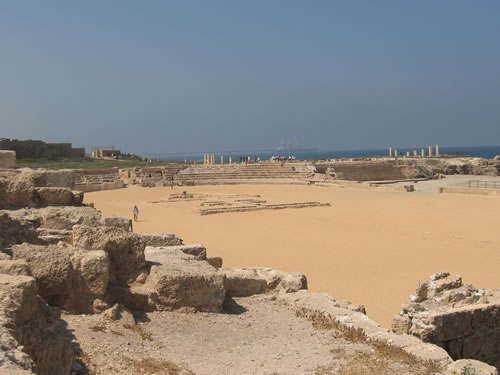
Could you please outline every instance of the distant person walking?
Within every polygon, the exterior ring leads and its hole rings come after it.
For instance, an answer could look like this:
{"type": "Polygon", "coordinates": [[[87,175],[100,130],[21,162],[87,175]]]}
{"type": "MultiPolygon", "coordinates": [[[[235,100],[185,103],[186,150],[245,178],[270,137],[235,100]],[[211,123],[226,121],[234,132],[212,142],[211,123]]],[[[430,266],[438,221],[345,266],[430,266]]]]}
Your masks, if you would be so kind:
{"type": "Polygon", "coordinates": [[[138,217],[139,213],[138,207],[135,205],[134,204],[133,213],[134,217],[134,221],[138,221],[138,217]]]}

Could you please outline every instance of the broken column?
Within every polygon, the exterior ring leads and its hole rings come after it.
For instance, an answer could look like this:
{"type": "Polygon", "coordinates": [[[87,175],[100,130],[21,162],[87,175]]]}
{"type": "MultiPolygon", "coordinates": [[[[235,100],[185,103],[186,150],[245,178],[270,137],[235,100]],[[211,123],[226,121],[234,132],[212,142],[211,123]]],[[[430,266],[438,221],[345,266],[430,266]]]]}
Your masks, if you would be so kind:
{"type": "Polygon", "coordinates": [[[392,147],[389,147],[389,157],[392,157],[392,147]]]}
{"type": "Polygon", "coordinates": [[[421,152],[421,157],[424,158],[425,156],[425,151],[422,147],[421,152]]]}
{"type": "Polygon", "coordinates": [[[229,160],[229,164],[232,164],[232,158],[230,155],[229,160]]]}
{"type": "Polygon", "coordinates": [[[436,157],[439,157],[439,146],[440,145],[436,144],[435,149],[435,153],[436,157]]]}
{"type": "Polygon", "coordinates": [[[223,164],[224,164],[224,157],[222,154],[220,158],[220,163],[223,164]]]}
{"type": "Polygon", "coordinates": [[[428,156],[430,157],[434,156],[432,154],[432,146],[429,145],[428,148],[428,156]]]}

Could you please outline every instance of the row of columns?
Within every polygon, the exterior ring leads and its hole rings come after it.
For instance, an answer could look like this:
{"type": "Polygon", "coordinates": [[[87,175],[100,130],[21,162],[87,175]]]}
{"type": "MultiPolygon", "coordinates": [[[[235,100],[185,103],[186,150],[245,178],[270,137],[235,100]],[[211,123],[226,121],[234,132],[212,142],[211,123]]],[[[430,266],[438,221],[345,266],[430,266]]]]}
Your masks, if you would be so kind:
{"type": "MultiPolygon", "coordinates": [[[[435,151],[433,155],[433,148],[430,144],[428,147],[428,157],[432,157],[433,156],[438,157],[440,156],[439,151],[439,146],[437,143],[435,146],[435,151]]],[[[394,154],[392,147],[389,147],[389,157],[397,157],[399,154],[397,149],[394,150],[394,154]]],[[[420,155],[422,158],[425,157],[425,149],[422,148],[421,151],[420,155]]],[[[413,150],[413,153],[412,151],[414,157],[418,157],[418,153],[417,150],[413,150]]],[[[408,152],[407,151],[406,156],[410,157],[412,153],[408,152]]]]}
{"type": "MultiPolygon", "coordinates": [[[[203,154],[204,160],[204,165],[215,165],[216,163],[216,157],[214,153],[210,154],[211,153],[205,153],[203,154]]],[[[224,164],[225,160],[223,155],[221,155],[220,158],[220,164],[224,164]]],[[[229,156],[229,164],[232,164],[232,158],[233,157],[229,156]]]]}

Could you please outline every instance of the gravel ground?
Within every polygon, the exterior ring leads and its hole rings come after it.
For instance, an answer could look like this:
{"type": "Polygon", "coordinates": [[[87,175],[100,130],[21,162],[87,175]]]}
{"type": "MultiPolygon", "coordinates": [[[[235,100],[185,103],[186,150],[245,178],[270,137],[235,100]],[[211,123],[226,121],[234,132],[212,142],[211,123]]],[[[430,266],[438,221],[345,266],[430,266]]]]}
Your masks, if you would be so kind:
{"type": "Polygon", "coordinates": [[[155,312],[136,316],[138,325],[124,325],[123,321],[109,321],[98,315],[64,315],[63,318],[82,358],[74,363],[73,374],[212,374],[347,374],[377,373],[379,368],[390,373],[413,374],[412,369],[396,360],[388,361],[378,355],[370,344],[350,340],[333,328],[319,328],[309,320],[298,317],[269,294],[226,301],[224,313],[155,312]]]}

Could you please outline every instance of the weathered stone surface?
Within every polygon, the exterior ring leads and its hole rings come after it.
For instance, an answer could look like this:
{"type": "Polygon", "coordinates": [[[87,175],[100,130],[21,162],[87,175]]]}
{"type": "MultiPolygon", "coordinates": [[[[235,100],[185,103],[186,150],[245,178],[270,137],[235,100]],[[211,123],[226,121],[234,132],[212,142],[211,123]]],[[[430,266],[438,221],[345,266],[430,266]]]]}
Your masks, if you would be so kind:
{"type": "Polygon", "coordinates": [[[65,340],[57,327],[59,322],[59,310],[50,307],[38,296],[37,283],[32,277],[0,274],[0,348],[0,373],[27,373],[34,372],[36,365],[36,373],[42,375],[64,375],[69,374],[73,357],[73,351],[70,344],[65,340]]]}
{"type": "Polygon", "coordinates": [[[194,255],[189,255],[178,249],[161,248],[159,252],[157,248],[146,247],[146,256],[148,260],[155,263],[151,267],[150,273],[143,287],[148,293],[148,303],[151,308],[157,310],[169,310],[188,307],[201,311],[218,312],[222,310],[222,305],[225,297],[224,280],[224,274],[216,270],[206,262],[198,259],[194,255]]]}
{"type": "Polygon", "coordinates": [[[463,285],[460,276],[443,272],[431,276],[427,282],[419,284],[416,294],[409,298],[415,302],[404,305],[399,316],[395,317],[392,326],[392,330],[397,333],[407,333],[418,337],[427,342],[433,343],[445,348],[453,359],[471,358],[486,362],[496,367],[500,366],[500,313],[500,290],[477,289],[470,285],[463,285]]]}
{"type": "Polygon", "coordinates": [[[5,208],[9,209],[25,207],[36,207],[48,205],[81,205],[84,193],[73,191],[68,187],[57,187],[58,180],[60,176],[64,176],[64,172],[60,172],[60,174],[36,172],[26,169],[21,170],[14,170],[11,172],[5,172],[5,170],[0,173],[0,208],[5,208]],[[49,178],[48,175],[54,175],[54,178],[49,178]],[[54,184],[48,182],[53,180],[54,184]]]}
{"type": "Polygon", "coordinates": [[[302,289],[307,289],[307,280],[304,274],[298,273],[288,273],[279,271],[269,268],[241,268],[239,269],[224,269],[220,270],[226,275],[225,286],[228,295],[233,296],[249,296],[255,294],[264,293],[268,291],[289,292],[295,292],[302,289]]]}
{"type": "Polygon", "coordinates": [[[458,360],[452,363],[447,366],[447,374],[454,375],[466,374],[489,375],[498,375],[498,372],[496,368],[485,363],[479,361],[467,359],[468,360],[458,360]]]}
{"type": "Polygon", "coordinates": [[[98,226],[101,216],[98,211],[91,207],[84,206],[76,207],[67,206],[63,207],[48,207],[37,210],[35,209],[31,211],[31,216],[40,217],[41,227],[49,229],[72,230],[73,226],[75,225],[98,226]]]}
{"type": "Polygon", "coordinates": [[[175,235],[170,233],[153,234],[145,233],[137,233],[144,241],[146,246],[158,247],[169,246],[173,246],[182,245],[183,241],[175,235]]]}
{"type": "Polygon", "coordinates": [[[434,361],[443,365],[448,365],[453,361],[445,350],[435,345],[424,343],[418,338],[407,335],[398,335],[390,332],[382,328],[375,322],[371,320],[364,314],[358,311],[357,305],[353,305],[350,309],[344,308],[349,302],[341,301],[343,302],[336,301],[326,293],[312,293],[306,290],[301,290],[294,293],[281,293],[277,295],[280,300],[294,309],[298,315],[308,317],[319,315],[327,319],[331,319],[337,325],[346,329],[353,329],[360,330],[369,340],[382,342],[392,346],[398,347],[422,361],[434,361]]]}
{"type": "Polygon", "coordinates": [[[31,271],[27,262],[23,260],[0,260],[0,274],[18,275],[31,276],[31,271]]]}
{"type": "Polygon", "coordinates": [[[12,244],[18,244],[24,242],[29,242],[34,243],[38,242],[38,236],[34,226],[31,222],[25,220],[12,217],[6,212],[0,212],[0,249],[12,244]]]}
{"type": "Polygon", "coordinates": [[[8,168],[6,169],[15,168],[16,166],[16,153],[15,151],[5,150],[0,150],[0,168],[8,168]]]}
{"type": "Polygon", "coordinates": [[[28,263],[31,273],[38,283],[40,295],[49,303],[69,311],[80,312],[92,312],[94,298],[105,296],[109,277],[109,260],[104,251],[86,251],[74,248],[68,245],[62,246],[44,246],[25,244],[15,245],[12,250],[14,260],[23,259],[28,263]]]}
{"type": "Polygon", "coordinates": [[[80,226],[78,225],[73,228],[73,246],[88,249],[104,250],[108,255],[110,262],[110,281],[126,282],[135,279],[139,271],[145,264],[144,250],[145,246],[141,237],[133,233],[124,231],[113,227],[98,227],[80,226]]]}
{"type": "Polygon", "coordinates": [[[122,324],[135,325],[136,323],[135,319],[133,315],[124,305],[120,304],[115,304],[114,306],[102,312],[102,317],[107,320],[115,321],[119,320],[122,324]]]}
{"type": "Polygon", "coordinates": [[[222,268],[223,263],[223,259],[220,257],[207,257],[207,262],[212,266],[217,269],[222,268]]]}
{"type": "Polygon", "coordinates": [[[38,205],[66,205],[70,206],[77,205],[81,205],[83,201],[84,196],[82,192],[72,190],[68,188],[58,187],[35,187],[35,201],[37,201],[38,205]]]}
{"type": "Polygon", "coordinates": [[[130,231],[131,229],[131,220],[129,219],[117,216],[112,216],[108,217],[102,217],[100,221],[100,225],[108,227],[113,227],[126,231],[130,231]]]}

